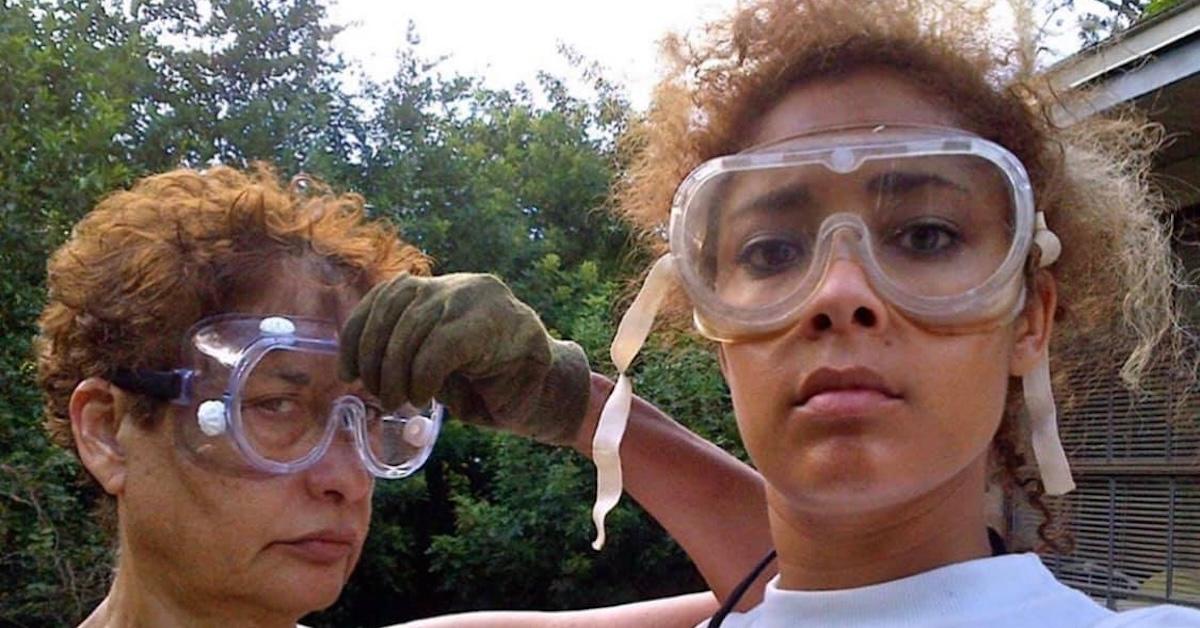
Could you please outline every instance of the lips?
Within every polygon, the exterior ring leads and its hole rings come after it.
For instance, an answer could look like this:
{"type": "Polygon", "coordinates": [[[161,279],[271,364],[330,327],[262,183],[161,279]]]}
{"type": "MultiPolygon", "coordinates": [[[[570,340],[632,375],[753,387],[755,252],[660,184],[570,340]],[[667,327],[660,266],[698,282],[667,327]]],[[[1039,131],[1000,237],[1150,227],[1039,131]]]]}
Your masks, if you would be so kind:
{"type": "Polygon", "coordinates": [[[355,551],[358,541],[358,536],[350,529],[336,528],[338,529],[326,529],[274,543],[278,547],[298,558],[310,562],[321,564],[334,563],[351,556],[355,551]]]}
{"type": "Polygon", "coordinates": [[[865,367],[854,367],[843,369],[823,368],[815,370],[804,379],[798,392],[795,405],[804,411],[823,416],[839,417],[844,416],[867,416],[902,398],[899,392],[877,373],[865,367]]]}

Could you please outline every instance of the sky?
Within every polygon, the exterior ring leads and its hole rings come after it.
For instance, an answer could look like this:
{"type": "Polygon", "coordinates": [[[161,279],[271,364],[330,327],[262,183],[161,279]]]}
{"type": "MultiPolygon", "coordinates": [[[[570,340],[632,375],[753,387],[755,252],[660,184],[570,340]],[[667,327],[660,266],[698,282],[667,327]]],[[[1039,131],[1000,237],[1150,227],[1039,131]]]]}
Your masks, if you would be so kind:
{"type": "Polygon", "coordinates": [[[333,0],[328,11],[332,23],[349,26],[333,43],[345,56],[362,64],[371,79],[386,80],[396,71],[395,52],[403,48],[407,23],[413,22],[421,41],[418,49],[425,58],[449,55],[443,66],[449,71],[485,77],[490,87],[508,88],[521,81],[532,84],[539,69],[569,77],[572,71],[557,50],[559,41],[573,47],[588,60],[599,62],[606,70],[605,77],[627,86],[634,107],[644,108],[660,70],[657,60],[657,41],[669,31],[694,28],[732,8],[737,0],[395,0],[387,2],[364,0],[333,0]]]}
{"type": "MultiPolygon", "coordinates": [[[[330,0],[330,22],[348,27],[334,41],[335,48],[362,65],[370,79],[385,81],[396,72],[395,53],[404,47],[408,22],[412,21],[421,40],[419,49],[425,58],[449,55],[443,64],[445,71],[484,77],[490,87],[509,88],[521,81],[532,84],[539,69],[569,78],[575,75],[557,50],[560,41],[573,47],[588,60],[599,62],[605,69],[606,78],[626,85],[633,107],[644,109],[660,72],[656,43],[668,32],[692,30],[734,8],[735,0],[330,0]]],[[[1078,42],[1072,28],[1075,18],[1069,15],[1062,33],[1050,39],[1051,47],[1071,52],[1078,42]]],[[[1076,0],[1080,10],[1098,6],[1096,0],[1076,0]]]]}

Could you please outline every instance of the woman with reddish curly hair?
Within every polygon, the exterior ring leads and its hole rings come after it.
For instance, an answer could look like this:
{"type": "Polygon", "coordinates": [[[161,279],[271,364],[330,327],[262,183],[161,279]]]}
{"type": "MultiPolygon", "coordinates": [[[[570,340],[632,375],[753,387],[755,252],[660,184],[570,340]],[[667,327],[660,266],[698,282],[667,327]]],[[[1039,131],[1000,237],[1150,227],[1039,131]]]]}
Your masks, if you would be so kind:
{"type": "MultiPolygon", "coordinates": [[[[74,452],[100,488],[115,529],[118,556],[110,591],[83,626],[295,625],[299,618],[335,602],[359,557],[368,528],[374,478],[401,479],[421,468],[436,441],[443,409],[431,399],[409,404],[417,395],[376,397],[358,377],[338,378],[338,353],[343,324],[371,286],[417,281],[425,298],[440,295],[439,286],[480,285],[492,301],[510,305],[512,295],[487,276],[427,277],[430,262],[385,223],[367,220],[357,194],[335,194],[308,178],[283,187],[269,168],[262,165],[247,173],[221,166],[202,171],[178,170],[148,177],[106,197],[79,222],[49,262],[48,295],[37,341],[38,379],[45,396],[46,425],[54,441],[74,452]]],[[[491,310],[483,299],[445,304],[439,315],[468,314],[486,321],[486,335],[434,352],[457,359],[453,388],[438,393],[456,418],[590,451],[590,425],[596,422],[605,379],[592,375],[578,346],[549,338],[533,311],[523,305],[491,310]]],[[[743,498],[724,501],[729,510],[762,513],[759,478],[727,455],[642,403],[634,413],[628,447],[630,489],[688,549],[699,549],[697,563],[719,592],[728,591],[767,543],[762,516],[732,517],[728,526],[693,516],[732,486],[743,498]],[[667,472],[667,459],[692,461],[692,472],[667,472]]],[[[556,625],[559,621],[687,623],[711,613],[716,601],[706,593],[660,604],[653,602],[562,616],[522,614],[473,618],[489,625],[556,625]]],[[[424,354],[413,381],[446,365],[424,354]]]]}
{"type": "MultiPolygon", "coordinates": [[[[142,179],[132,189],[109,194],[83,219],[49,261],[48,296],[37,341],[39,378],[46,400],[47,427],[54,441],[74,451],[103,491],[107,511],[115,513],[118,559],[110,592],[84,626],[238,624],[293,625],[300,616],[336,600],[360,553],[369,522],[372,477],[343,438],[312,444],[313,430],[291,431],[281,424],[289,416],[305,416],[324,429],[334,407],[372,442],[380,414],[370,396],[354,385],[321,386],[319,379],[337,323],[371,285],[401,272],[428,273],[428,260],[385,225],[363,221],[361,197],[284,189],[266,167],[245,173],[221,166],[202,172],[178,170],[142,179]],[[295,453],[307,448],[320,458],[285,474],[270,464],[296,463],[295,453]],[[240,380],[231,373],[249,365],[240,380]],[[239,411],[221,412],[224,403],[239,411]]],[[[401,475],[418,465],[436,436],[436,417],[422,417],[427,434],[408,454],[373,456],[370,471],[401,475]]]]}

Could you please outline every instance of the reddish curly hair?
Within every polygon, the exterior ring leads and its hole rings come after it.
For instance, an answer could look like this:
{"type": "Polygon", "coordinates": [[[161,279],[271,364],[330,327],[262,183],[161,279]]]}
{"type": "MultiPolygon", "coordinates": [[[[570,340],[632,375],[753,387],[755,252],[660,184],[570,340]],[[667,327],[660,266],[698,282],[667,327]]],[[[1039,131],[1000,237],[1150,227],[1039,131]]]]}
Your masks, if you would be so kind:
{"type": "MultiPolygon", "coordinates": [[[[200,318],[222,312],[246,289],[258,284],[274,264],[301,259],[323,280],[364,293],[373,285],[402,272],[429,274],[430,262],[419,250],[402,242],[392,224],[366,219],[361,195],[336,194],[315,181],[306,186],[284,186],[271,167],[259,163],[246,173],[226,166],[201,171],[181,169],[142,178],[128,190],[110,194],[76,224],[68,240],[53,253],[48,264],[48,300],[39,320],[39,334],[35,342],[39,383],[44,395],[45,427],[58,445],[75,451],[67,405],[77,384],[88,377],[109,375],[116,367],[158,369],[176,367],[182,334],[200,318]]],[[[141,399],[134,418],[149,423],[155,415],[149,402],[141,399]]]]}

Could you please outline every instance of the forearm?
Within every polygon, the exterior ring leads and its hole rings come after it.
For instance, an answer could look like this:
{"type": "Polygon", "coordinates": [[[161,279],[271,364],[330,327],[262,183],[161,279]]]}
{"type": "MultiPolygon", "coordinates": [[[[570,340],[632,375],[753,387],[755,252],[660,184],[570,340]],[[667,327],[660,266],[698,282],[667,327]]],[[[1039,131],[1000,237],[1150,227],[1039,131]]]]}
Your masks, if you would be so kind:
{"type": "Polygon", "coordinates": [[[404,628],[505,628],[609,628],[613,626],[642,626],[659,628],[672,627],[692,627],[712,615],[718,606],[711,593],[703,592],[603,608],[552,612],[524,611],[485,611],[437,617],[403,624],[404,628]]]}
{"type": "MultiPolygon", "coordinates": [[[[717,597],[723,600],[771,547],[762,479],[758,473],[723,450],[693,433],[642,399],[635,397],[625,435],[620,449],[625,490],[655,518],[688,554],[717,597]]],[[[590,438],[599,410],[612,388],[612,381],[593,373],[590,418],[585,424],[585,435],[575,443],[575,448],[585,455],[590,455],[590,438]]],[[[763,581],[759,581],[739,603],[739,608],[747,608],[760,601],[763,581]]]]}

